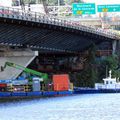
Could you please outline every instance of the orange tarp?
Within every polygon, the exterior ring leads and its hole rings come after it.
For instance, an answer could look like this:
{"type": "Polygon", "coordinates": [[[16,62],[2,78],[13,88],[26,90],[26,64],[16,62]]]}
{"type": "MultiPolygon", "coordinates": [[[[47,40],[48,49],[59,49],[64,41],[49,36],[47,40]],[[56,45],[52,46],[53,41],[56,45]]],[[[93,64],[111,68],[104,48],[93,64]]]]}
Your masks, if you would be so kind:
{"type": "Polygon", "coordinates": [[[53,79],[54,91],[64,91],[69,89],[69,75],[67,74],[63,74],[59,75],[53,75],[53,79]]]}

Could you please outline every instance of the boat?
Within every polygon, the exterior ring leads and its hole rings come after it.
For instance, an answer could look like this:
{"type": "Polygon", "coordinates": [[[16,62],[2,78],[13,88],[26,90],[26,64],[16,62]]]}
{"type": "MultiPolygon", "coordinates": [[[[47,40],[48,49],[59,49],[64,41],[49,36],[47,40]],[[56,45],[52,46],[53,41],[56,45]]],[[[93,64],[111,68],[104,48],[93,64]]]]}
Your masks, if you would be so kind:
{"type": "Polygon", "coordinates": [[[95,83],[95,88],[84,88],[78,87],[74,88],[74,94],[80,94],[95,93],[120,93],[120,82],[118,82],[116,78],[112,78],[112,74],[111,76],[112,71],[110,69],[109,74],[109,76],[105,78],[103,78],[103,83],[95,83]]]}

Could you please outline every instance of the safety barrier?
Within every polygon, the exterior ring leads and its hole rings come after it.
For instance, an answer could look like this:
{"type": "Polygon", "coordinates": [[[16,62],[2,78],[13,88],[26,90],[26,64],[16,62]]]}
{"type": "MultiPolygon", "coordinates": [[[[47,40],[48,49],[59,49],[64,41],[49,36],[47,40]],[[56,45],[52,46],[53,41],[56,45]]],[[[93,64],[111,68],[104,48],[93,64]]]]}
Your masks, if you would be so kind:
{"type": "Polygon", "coordinates": [[[27,92],[31,91],[31,87],[32,86],[28,85],[23,86],[25,87],[25,92],[27,92]]]}
{"type": "Polygon", "coordinates": [[[7,86],[7,91],[11,92],[15,91],[14,90],[13,84],[12,86],[11,84],[7,86]]]}

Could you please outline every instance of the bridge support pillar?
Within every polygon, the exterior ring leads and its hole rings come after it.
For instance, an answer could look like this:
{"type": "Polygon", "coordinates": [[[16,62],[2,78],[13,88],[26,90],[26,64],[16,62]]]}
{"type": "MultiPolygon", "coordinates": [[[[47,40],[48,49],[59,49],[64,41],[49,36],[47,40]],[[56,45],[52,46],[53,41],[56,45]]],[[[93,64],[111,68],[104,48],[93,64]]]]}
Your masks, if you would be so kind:
{"type": "Polygon", "coordinates": [[[112,50],[113,50],[112,54],[117,54],[120,58],[120,41],[114,40],[112,44],[112,50]]]}
{"type": "Polygon", "coordinates": [[[117,41],[115,39],[112,43],[112,54],[114,55],[115,54],[117,49],[116,50],[117,46],[117,41]]]}

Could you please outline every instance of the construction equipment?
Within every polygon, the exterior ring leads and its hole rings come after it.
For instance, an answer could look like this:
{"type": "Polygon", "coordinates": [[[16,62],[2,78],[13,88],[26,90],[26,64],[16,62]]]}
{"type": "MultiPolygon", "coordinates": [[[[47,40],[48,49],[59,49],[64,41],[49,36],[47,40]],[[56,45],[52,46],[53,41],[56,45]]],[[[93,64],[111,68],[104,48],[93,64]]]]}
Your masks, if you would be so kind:
{"type": "Polygon", "coordinates": [[[31,69],[29,68],[24,67],[20,65],[10,62],[5,62],[5,65],[3,66],[1,66],[1,71],[5,71],[4,70],[7,66],[15,68],[21,70],[26,73],[28,73],[32,75],[36,76],[43,79],[44,80],[48,79],[48,74],[39,72],[31,69]]]}

